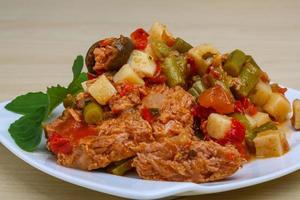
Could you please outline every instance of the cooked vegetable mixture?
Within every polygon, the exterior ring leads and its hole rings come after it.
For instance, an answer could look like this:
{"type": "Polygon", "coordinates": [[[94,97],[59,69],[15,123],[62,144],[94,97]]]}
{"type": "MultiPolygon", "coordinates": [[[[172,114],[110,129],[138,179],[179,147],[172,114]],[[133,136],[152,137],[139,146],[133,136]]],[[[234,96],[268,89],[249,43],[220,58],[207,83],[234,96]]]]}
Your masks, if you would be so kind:
{"type": "MultiPolygon", "coordinates": [[[[269,78],[252,56],[239,49],[223,54],[210,44],[192,45],[182,38],[173,36],[163,24],[155,23],[148,32],[140,27],[128,37],[122,36],[103,39],[91,45],[84,60],[88,70],[88,80],[81,83],[83,90],[75,92],[66,91],[63,102],[65,109],[61,116],[44,126],[47,139],[47,147],[56,157],[59,164],[70,167],[86,170],[104,169],[108,172],[120,176],[134,169],[141,178],[155,180],[203,182],[220,180],[230,176],[253,157],[270,157],[281,156],[290,149],[284,132],[279,127],[280,123],[285,122],[291,110],[291,106],[285,95],[286,89],[276,84],[271,84],[269,78]]],[[[300,105],[298,99],[294,104],[294,114],[292,122],[296,129],[300,129],[300,105]]]]}

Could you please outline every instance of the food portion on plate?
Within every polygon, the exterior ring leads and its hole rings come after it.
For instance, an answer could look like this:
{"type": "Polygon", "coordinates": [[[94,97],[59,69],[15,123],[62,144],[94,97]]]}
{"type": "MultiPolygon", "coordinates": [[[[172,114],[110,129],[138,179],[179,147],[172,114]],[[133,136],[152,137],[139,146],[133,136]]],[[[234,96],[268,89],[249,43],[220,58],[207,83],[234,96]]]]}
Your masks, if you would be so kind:
{"type": "MultiPolygon", "coordinates": [[[[264,158],[282,156],[290,149],[284,131],[279,126],[286,121],[292,108],[285,95],[286,89],[275,83],[271,83],[267,73],[262,70],[251,56],[238,49],[223,54],[210,44],[202,44],[194,47],[183,39],[172,35],[165,26],[155,22],[148,32],[141,28],[134,31],[129,37],[122,36],[102,39],[91,46],[86,54],[85,63],[88,71],[86,80],[81,72],[83,59],[79,57],[73,64],[73,80],[67,88],[60,86],[48,88],[47,94],[39,94],[40,101],[34,110],[20,110],[21,99],[16,99],[5,108],[26,115],[11,125],[10,132],[18,145],[25,150],[33,150],[40,138],[41,124],[58,104],[63,101],[65,109],[61,115],[52,121],[43,124],[47,140],[47,147],[57,159],[59,165],[86,170],[104,169],[114,175],[122,175],[134,169],[141,178],[153,180],[201,182],[208,182],[224,179],[234,173],[253,157],[264,158]],[[39,136],[25,136],[21,134],[27,120],[38,121],[34,130],[39,136]],[[37,113],[42,113],[43,117],[38,117],[37,113]],[[24,143],[25,139],[31,142],[24,143]]],[[[293,105],[292,124],[296,129],[300,128],[300,110],[299,99],[293,105]]],[[[37,98],[31,94],[20,98],[24,101],[37,98]]]]}

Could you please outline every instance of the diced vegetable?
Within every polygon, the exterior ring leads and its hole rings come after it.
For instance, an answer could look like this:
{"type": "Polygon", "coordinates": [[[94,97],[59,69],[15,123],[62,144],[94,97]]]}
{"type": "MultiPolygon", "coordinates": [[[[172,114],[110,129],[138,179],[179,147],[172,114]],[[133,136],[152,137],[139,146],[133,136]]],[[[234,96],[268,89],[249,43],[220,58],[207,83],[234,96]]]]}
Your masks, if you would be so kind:
{"type": "Polygon", "coordinates": [[[238,76],[243,65],[246,60],[246,56],[245,53],[240,50],[237,49],[235,50],[229,54],[228,58],[224,66],[224,70],[230,75],[235,77],[238,76]]]}
{"type": "Polygon", "coordinates": [[[269,130],[276,130],[278,129],[276,125],[273,121],[269,122],[268,122],[264,124],[259,127],[253,129],[253,132],[256,133],[257,133],[269,130]]]}
{"type": "Polygon", "coordinates": [[[280,84],[274,83],[273,83],[269,86],[271,86],[272,92],[276,93],[280,93],[284,95],[287,90],[288,89],[280,86],[278,85],[280,84]]]}
{"type": "Polygon", "coordinates": [[[134,50],[129,58],[128,63],[133,70],[141,77],[152,77],[155,73],[156,69],[156,65],[153,58],[149,55],[143,52],[138,50],[134,50]]]}
{"type": "Polygon", "coordinates": [[[240,81],[240,86],[239,84],[236,88],[236,92],[239,97],[246,97],[255,86],[257,83],[259,79],[261,71],[259,67],[256,64],[252,57],[249,57],[243,67],[240,73],[239,77],[240,81]]]}
{"type": "Polygon", "coordinates": [[[300,99],[295,99],[293,102],[293,115],[291,119],[291,122],[293,126],[296,130],[299,130],[300,128],[300,99]]]}
{"type": "Polygon", "coordinates": [[[233,101],[234,101],[232,97],[229,93],[229,91],[225,90],[222,86],[218,85],[215,86],[206,90],[200,94],[199,99],[199,104],[204,107],[207,108],[213,108],[217,112],[221,114],[228,114],[233,112],[234,110],[234,105],[233,101]]]}
{"type": "Polygon", "coordinates": [[[201,80],[200,78],[198,81],[197,79],[197,81],[193,83],[192,87],[188,90],[188,92],[197,98],[204,90],[206,90],[205,86],[204,85],[201,80]]]}
{"type": "Polygon", "coordinates": [[[251,126],[252,124],[253,129],[255,127],[259,127],[264,124],[272,120],[270,118],[268,114],[268,113],[261,112],[257,112],[256,114],[251,116],[252,120],[253,120],[251,126]]]}
{"type": "Polygon", "coordinates": [[[87,83],[89,81],[85,81],[81,83],[81,84],[83,91],[85,91],[86,92],[88,88],[87,83]]]}
{"type": "Polygon", "coordinates": [[[254,89],[254,91],[251,95],[250,93],[250,98],[251,100],[255,105],[262,106],[267,102],[270,97],[272,93],[272,90],[269,84],[264,82],[260,80],[259,80],[254,89]]]}
{"type": "Polygon", "coordinates": [[[213,61],[214,58],[220,54],[218,50],[210,45],[208,44],[204,44],[193,48],[188,51],[188,55],[195,61],[195,66],[198,74],[202,75],[206,73],[208,68],[213,61]]]}
{"type": "Polygon", "coordinates": [[[172,35],[168,30],[166,26],[160,23],[156,22],[152,25],[152,26],[149,32],[149,36],[150,40],[155,40],[163,42],[167,44],[171,41],[174,41],[174,39],[172,35]]]}
{"type": "Polygon", "coordinates": [[[88,87],[88,91],[90,94],[99,104],[104,105],[106,104],[113,95],[117,93],[116,89],[114,87],[111,83],[106,77],[105,75],[102,75],[97,78],[97,79],[93,84],[88,87]]]}
{"type": "Polygon", "coordinates": [[[100,105],[99,105],[96,103],[92,102],[88,104],[84,107],[83,113],[84,119],[87,124],[95,124],[103,120],[103,115],[104,117],[103,111],[100,105]]]}
{"type": "Polygon", "coordinates": [[[208,135],[213,138],[216,139],[223,139],[228,131],[231,129],[231,118],[226,116],[227,115],[222,115],[214,113],[213,113],[209,115],[207,122],[207,127],[206,125],[208,135]]]}
{"type": "Polygon", "coordinates": [[[278,121],[280,122],[284,121],[287,117],[288,113],[291,111],[291,107],[289,102],[282,94],[278,93],[272,93],[269,99],[265,105],[264,104],[263,109],[267,112],[278,121]]]}
{"type": "Polygon", "coordinates": [[[250,123],[245,115],[244,115],[240,113],[234,113],[230,115],[230,116],[239,121],[243,124],[246,130],[245,134],[245,138],[247,145],[251,148],[255,147],[254,146],[253,139],[254,139],[256,135],[252,130],[250,123]]]}
{"type": "Polygon", "coordinates": [[[143,50],[145,49],[148,43],[148,37],[149,35],[144,29],[140,28],[136,30],[130,35],[131,37],[131,39],[134,44],[136,49],[143,50]]]}
{"type": "Polygon", "coordinates": [[[165,43],[158,40],[151,40],[151,47],[152,51],[156,58],[160,59],[161,60],[166,57],[170,54],[171,50],[165,43]]]}
{"type": "Polygon", "coordinates": [[[284,153],[288,151],[289,147],[289,146],[284,133],[278,130],[269,130],[267,131],[261,132],[257,134],[257,136],[254,140],[254,142],[256,150],[256,156],[259,157],[274,157],[283,155],[284,153]]]}
{"type": "Polygon", "coordinates": [[[192,45],[191,45],[182,39],[177,37],[175,40],[175,43],[172,48],[176,50],[181,53],[185,53],[189,51],[192,47],[193,49],[192,45]]]}
{"type": "Polygon", "coordinates": [[[124,83],[128,83],[140,85],[144,85],[144,83],[143,79],[138,76],[128,64],[126,64],[114,75],[113,80],[114,82],[119,83],[123,82],[124,83]]]}
{"type": "Polygon", "coordinates": [[[178,61],[176,56],[168,56],[167,59],[166,57],[162,66],[162,69],[167,78],[167,84],[171,87],[178,85],[183,85],[185,82],[184,75],[181,70],[179,64],[178,66],[178,61]]]}
{"type": "Polygon", "coordinates": [[[126,172],[130,171],[133,167],[132,168],[132,163],[133,159],[129,158],[131,159],[129,159],[118,161],[110,165],[107,169],[107,171],[115,175],[121,176],[125,174],[126,172]]]}

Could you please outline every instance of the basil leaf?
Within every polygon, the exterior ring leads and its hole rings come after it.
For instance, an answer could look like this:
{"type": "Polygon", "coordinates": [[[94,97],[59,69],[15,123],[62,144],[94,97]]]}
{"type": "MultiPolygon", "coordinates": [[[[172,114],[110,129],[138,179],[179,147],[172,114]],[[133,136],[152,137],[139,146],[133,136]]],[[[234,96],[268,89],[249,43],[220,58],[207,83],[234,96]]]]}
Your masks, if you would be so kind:
{"type": "Polygon", "coordinates": [[[68,92],[74,95],[75,94],[79,93],[79,92],[83,91],[83,89],[81,83],[87,80],[87,74],[84,72],[83,72],[77,77],[78,78],[74,80],[69,84],[68,88],[68,92]]]}
{"type": "Polygon", "coordinates": [[[26,151],[34,151],[40,143],[42,135],[42,126],[41,124],[47,114],[48,110],[47,107],[42,107],[35,110],[35,111],[20,118],[10,125],[10,126],[8,130],[11,136],[19,147],[26,151]]]}
{"type": "Polygon", "coordinates": [[[54,110],[52,109],[54,109],[63,101],[66,96],[68,92],[67,88],[63,87],[59,85],[55,86],[49,87],[47,89],[47,93],[49,101],[48,115],[49,114],[54,110]]]}
{"type": "Polygon", "coordinates": [[[21,114],[28,114],[34,112],[37,108],[44,107],[48,107],[48,97],[45,93],[41,92],[31,92],[24,95],[19,96],[17,97],[5,106],[6,109],[13,112],[21,114]]]}

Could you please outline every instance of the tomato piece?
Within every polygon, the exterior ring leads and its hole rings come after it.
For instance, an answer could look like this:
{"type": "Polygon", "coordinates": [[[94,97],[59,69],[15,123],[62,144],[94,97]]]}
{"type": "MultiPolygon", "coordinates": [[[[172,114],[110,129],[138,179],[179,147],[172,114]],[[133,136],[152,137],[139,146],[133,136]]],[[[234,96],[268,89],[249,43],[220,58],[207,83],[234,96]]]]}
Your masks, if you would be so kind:
{"type": "Polygon", "coordinates": [[[233,112],[234,110],[234,105],[233,101],[234,101],[230,95],[222,86],[218,85],[215,86],[207,90],[200,94],[199,99],[199,104],[204,107],[207,108],[213,108],[217,113],[224,114],[228,114],[233,112]]]}
{"type": "Polygon", "coordinates": [[[243,142],[245,138],[245,132],[246,130],[244,125],[239,121],[235,119],[232,119],[231,128],[226,134],[224,138],[217,141],[219,143],[223,145],[227,143],[235,144],[239,144],[243,143],[243,142]]]}
{"type": "Polygon", "coordinates": [[[96,75],[89,72],[88,71],[87,76],[88,80],[91,80],[97,78],[97,76],[96,75]]]}
{"type": "Polygon", "coordinates": [[[239,100],[235,102],[234,108],[235,112],[237,112],[251,115],[251,116],[256,114],[257,113],[257,109],[254,104],[252,104],[248,98],[244,97],[239,100]]]}
{"type": "Polygon", "coordinates": [[[211,108],[206,108],[197,104],[193,106],[191,110],[192,115],[195,117],[199,117],[201,119],[207,119],[210,114],[216,112],[211,108]]]}
{"type": "Polygon", "coordinates": [[[48,141],[49,143],[49,147],[52,152],[56,154],[61,153],[65,154],[69,154],[72,153],[72,146],[69,138],[63,136],[55,133],[50,136],[48,141]]]}
{"type": "Polygon", "coordinates": [[[143,29],[141,28],[139,28],[136,30],[130,35],[132,40],[134,44],[136,49],[140,50],[144,50],[146,47],[148,43],[148,38],[149,34],[143,29]]]}
{"type": "Polygon", "coordinates": [[[145,80],[146,84],[150,85],[153,84],[161,84],[166,82],[167,81],[167,77],[162,73],[161,67],[158,62],[156,66],[156,71],[153,77],[147,78],[145,80]]]}
{"type": "Polygon", "coordinates": [[[144,108],[141,109],[141,114],[142,118],[150,123],[152,123],[154,121],[154,117],[149,108],[144,107],[144,108]]]}

